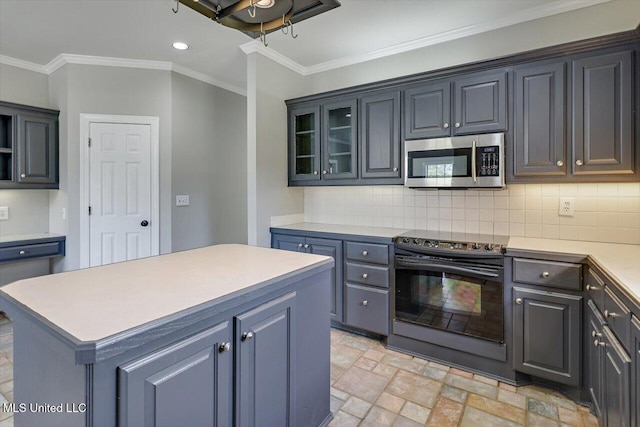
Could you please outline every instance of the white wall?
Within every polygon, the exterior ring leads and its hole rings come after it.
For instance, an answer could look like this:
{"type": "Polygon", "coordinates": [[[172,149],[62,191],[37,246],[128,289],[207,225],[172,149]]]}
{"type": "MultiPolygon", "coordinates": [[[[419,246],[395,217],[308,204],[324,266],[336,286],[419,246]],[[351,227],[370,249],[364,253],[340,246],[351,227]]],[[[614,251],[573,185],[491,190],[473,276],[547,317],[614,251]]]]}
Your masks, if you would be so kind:
{"type": "Polygon", "coordinates": [[[248,151],[248,240],[249,244],[269,247],[270,243],[270,233],[271,217],[275,216],[303,214],[303,191],[299,188],[288,188],[287,149],[287,111],[284,100],[300,96],[303,92],[303,77],[261,55],[253,53],[248,55],[247,119],[248,151]]]}
{"type": "Polygon", "coordinates": [[[172,207],[172,250],[177,251],[219,243],[247,243],[246,196],[247,189],[246,144],[246,98],[242,96],[214,86],[192,79],[180,74],[172,73],[171,80],[172,125],[172,201],[177,194],[190,194],[190,207],[172,207]]]}
{"type": "Polygon", "coordinates": [[[614,0],[610,2],[536,20],[468,37],[333,70],[312,75],[305,77],[305,94],[317,93],[407,75],[488,59],[578,40],[635,29],[640,21],[640,0],[614,0]]]}

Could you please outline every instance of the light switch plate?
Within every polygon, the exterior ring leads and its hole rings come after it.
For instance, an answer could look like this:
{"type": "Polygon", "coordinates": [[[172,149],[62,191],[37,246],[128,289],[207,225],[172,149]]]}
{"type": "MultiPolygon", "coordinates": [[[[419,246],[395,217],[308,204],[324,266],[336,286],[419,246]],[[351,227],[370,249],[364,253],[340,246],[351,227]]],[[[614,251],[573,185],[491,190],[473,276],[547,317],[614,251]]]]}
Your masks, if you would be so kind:
{"type": "Polygon", "coordinates": [[[190,202],[189,199],[189,195],[177,195],[176,198],[176,206],[189,206],[190,202]]]}
{"type": "Polygon", "coordinates": [[[7,220],[9,220],[9,208],[7,207],[0,207],[0,221],[7,220]]]}

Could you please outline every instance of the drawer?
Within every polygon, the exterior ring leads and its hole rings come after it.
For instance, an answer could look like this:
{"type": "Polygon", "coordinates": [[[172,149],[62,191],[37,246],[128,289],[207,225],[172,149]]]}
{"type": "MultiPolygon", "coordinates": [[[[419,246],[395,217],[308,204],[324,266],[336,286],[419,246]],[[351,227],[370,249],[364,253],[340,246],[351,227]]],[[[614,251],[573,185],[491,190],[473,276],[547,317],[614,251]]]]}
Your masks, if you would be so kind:
{"type": "Polygon", "coordinates": [[[36,244],[9,247],[0,249],[0,262],[17,261],[23,259],[28,259],[51,256],[62,255],[61,251],[60,242],[52,242],[48,243],[36,244]]]}
{"type": "Polygon", "coordinates": [[[351,242],[346,242],[346,258],[349,260],[389,265],[389,250],[387,245],[351,242]]]}
{"type": "Polygon", "coordinates": [[[604,296],[604,309],[603,313],[605,320],[610,327],[610,328],[619,339],[623,346],[628,352],[629,348],[631,316],[631,312],[626,306],[613,292],[609,287],[605,287],[604,296]]]}
{"type": "Polygon", "coordinates": [[[517,282],[574,290],[581,290],[581,264],[577,264],[536,260],[513,258],[513,281],[517,282]]]}
{"type": "Polygon", "coordinates": [[[585,286],[588,296],[593,301],[596,306],[601,312],[604,311],[604,291],[605,287],[604,282],[593,270],[594,269],[589,269],[585,286]]]}
{"type": "Polygon", "coordinates": [[[353,262],[346,262],[346,280],[349,282],[355,282],[373,286],[377,286],[387,288],[389,287],[389,267],[367,264],[351,263],[353,262]]]}
{"type": "Polygon", "coordinates": [[[383,335],[388,335],[389,309],[389,291],[381,289],[347,283],[345,293],[345,323],[354,327],[383,335]]]}

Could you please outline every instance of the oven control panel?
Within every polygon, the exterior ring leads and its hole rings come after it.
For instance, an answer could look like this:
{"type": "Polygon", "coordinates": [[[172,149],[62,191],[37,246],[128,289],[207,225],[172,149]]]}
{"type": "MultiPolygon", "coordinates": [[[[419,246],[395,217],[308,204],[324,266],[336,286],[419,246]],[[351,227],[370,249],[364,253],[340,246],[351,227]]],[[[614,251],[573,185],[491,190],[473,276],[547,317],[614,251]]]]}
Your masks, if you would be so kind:
{"type": "Polygon", "coordinates": [[[499,176],[500,164],[500,155],[498,146],[489,146],[487,147],[481,147],[477,148],[478,176],[499,176]]]}
{"type": "Polygon", "coordinates": [[[502,253],[502,245],[490,243],[470,242],[461,242],[449,241],[433,240],[421,238],[401,237],[395,237],[395,243],[409,249],[425,249],[447,251],[472,252],[483,253],[502,253]]]}

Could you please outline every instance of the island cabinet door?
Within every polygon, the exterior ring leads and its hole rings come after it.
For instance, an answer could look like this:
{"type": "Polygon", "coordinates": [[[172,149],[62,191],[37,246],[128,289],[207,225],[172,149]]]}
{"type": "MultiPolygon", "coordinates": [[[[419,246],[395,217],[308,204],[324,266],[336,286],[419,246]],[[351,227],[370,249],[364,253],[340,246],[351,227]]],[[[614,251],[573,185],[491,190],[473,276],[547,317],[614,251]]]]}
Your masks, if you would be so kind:
{"type": "Polygon", "coordinates": [[[232,426],[232,385],[233,361],[230,340],[232,331],[228,321],[202,332],[118,368],[118,426],[125,427],[154,426],[159,427],[192,426],[232,426]]]}
{"type": "Polygon", "coordinates": [[[514,302],[514,370],[542,378],[574,386],[580,386],[580,353],[581,313],[582,297],[524,288],[514,288],[513,292],[514,302]]]}
{"type": "Polygon", "coordinates": [[[284,427],[295,425],[294,416],[294,385],[295,381],[293,368],[295,343],[295,291],[262,305],[235,318],[235,356],[236,360],[235,383],[236,388],[235,425],[241,427],[279,426],[284,427]]]}

